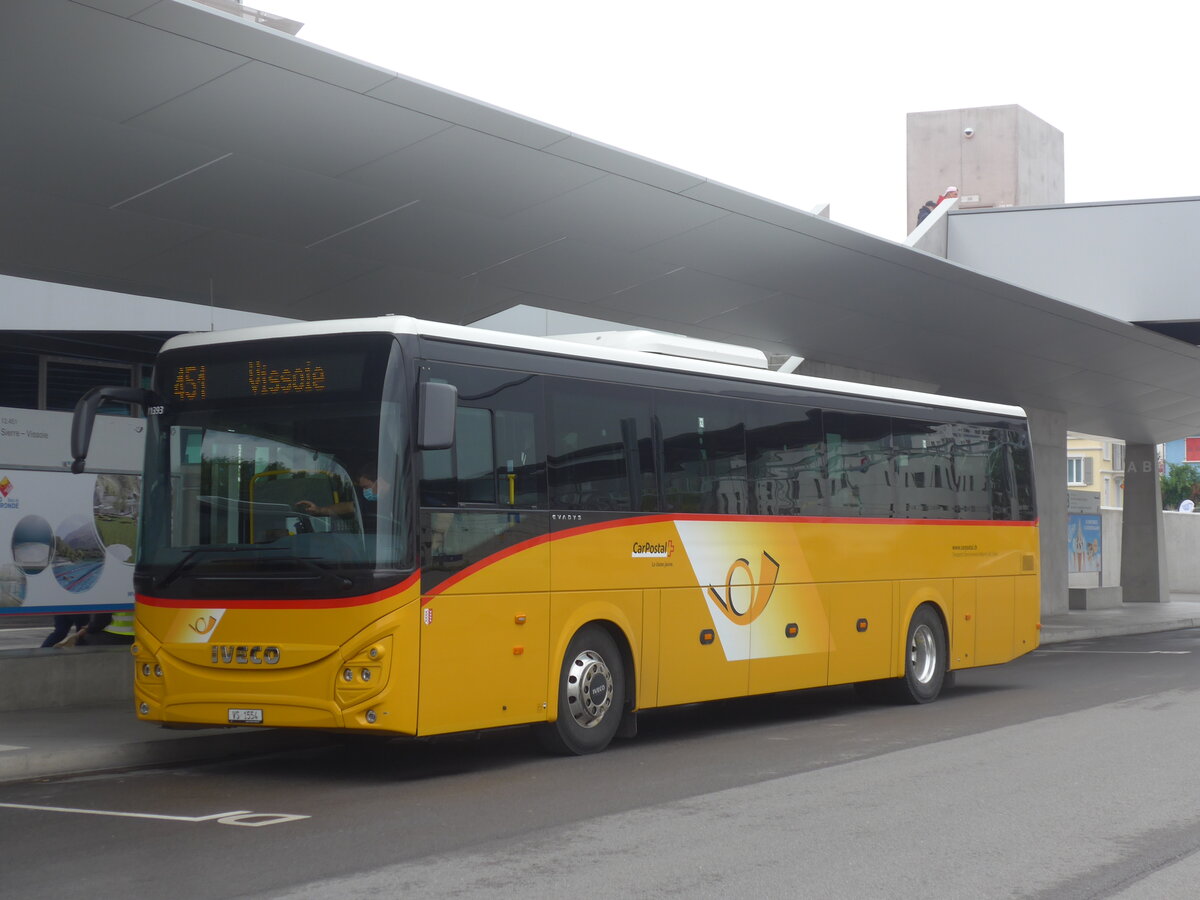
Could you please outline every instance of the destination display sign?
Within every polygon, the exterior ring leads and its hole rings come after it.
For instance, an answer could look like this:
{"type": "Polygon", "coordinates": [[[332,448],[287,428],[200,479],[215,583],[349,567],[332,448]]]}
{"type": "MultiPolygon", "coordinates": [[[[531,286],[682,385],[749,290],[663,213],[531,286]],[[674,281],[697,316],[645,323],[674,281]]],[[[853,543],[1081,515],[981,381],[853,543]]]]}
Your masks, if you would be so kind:
{"type": "Polygon", "coordinates": [[[205,348],[166,354],[160,360],[158,370],[158,392],[167,401],[182,405],[205,405],[218,401],[242,399],[283,400],[319,399],[329,394],[361,391],[369,353],[306,347],[291,348],[277,342],[237,345],[238,353],[227,347],[215,351],[205,348]]]}

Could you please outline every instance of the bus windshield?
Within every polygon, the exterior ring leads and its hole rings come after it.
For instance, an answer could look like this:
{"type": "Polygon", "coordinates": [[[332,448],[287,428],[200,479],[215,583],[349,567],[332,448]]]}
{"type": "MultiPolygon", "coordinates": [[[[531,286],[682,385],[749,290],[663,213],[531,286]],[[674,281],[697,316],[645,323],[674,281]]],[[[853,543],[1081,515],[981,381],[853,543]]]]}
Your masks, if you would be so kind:
{"type": "Polygon", "coordinates": [[[163,354],[156,371],[156,391],[166,401],[161,413],[148,419],[147,492],[137,571],[139,594],[194,599],[296,599],[356,596],[384,588],[412,565],[407,494],[402,476],[406,433],[398,349],[391,337],[374,335],[215,345],[163,354]]]}

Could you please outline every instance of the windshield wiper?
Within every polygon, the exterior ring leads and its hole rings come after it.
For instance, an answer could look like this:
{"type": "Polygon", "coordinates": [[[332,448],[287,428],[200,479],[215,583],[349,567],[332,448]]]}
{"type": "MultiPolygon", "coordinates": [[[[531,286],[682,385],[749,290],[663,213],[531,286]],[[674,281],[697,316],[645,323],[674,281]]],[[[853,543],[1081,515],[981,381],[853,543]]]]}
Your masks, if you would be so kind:
{"type": "Polygon", "coordinates": [[[347,588],[353,586],[353,581],[345,576],[336,573],[332,571],[326,566],[319,564],[309,557],[291,557],[297,562],[312,570],[317,572],[324,578],[333,580],[339,583],[342,587],[347,588]]]}
{"type": "MultiPolygon", "coordinates": [[[[231,554],[249,552],[262,552],[264,548],[243,548],[227,545],[219,545],[207,547],[195,547],[190,550],[164,575],[153,583],[154,590],[160,589],[167,586],[179,578],[187,569],[191,568],[198,556],[212,554],[231,554]]],[[[273,549],[267,552],[279,552],[273,549]]]]}
{"type": "Polygon", "coordinates": [[[271,548],[258,546],[254,547],[241,547],[226,545],[208,547],[196,547],[190,550],[164,575],[153,583],[154,589],[162,589],[175,581],[198,562],[197,557],[202,555],[221,554],[229,555],[250,553],[256,556],[267,554],[276,556],[275,562],[293,561],[319,575],[322,579],[334,581],[344,588],[353,586],[353,580],[334,572],[310,558],[294,556],[278,558],[288,550],[283,547],[271,548]]]}

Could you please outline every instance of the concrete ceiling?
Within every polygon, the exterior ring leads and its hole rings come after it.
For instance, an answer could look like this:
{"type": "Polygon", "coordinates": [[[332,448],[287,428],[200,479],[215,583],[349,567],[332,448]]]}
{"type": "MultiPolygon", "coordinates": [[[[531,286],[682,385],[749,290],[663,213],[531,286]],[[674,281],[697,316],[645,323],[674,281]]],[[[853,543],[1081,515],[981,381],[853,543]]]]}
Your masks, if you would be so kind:
{"type": "Polygon", "coordinates": [[[4,0],[0,45],[0,203],[0,273],[307,319],[398,313],[464,324],[521,304],[743,344],[930,384],[945,393],[1066,412],[1069,429],[1151,442],[1200,432],[1200,349],[988,277],[945,261],[337,54],[183,0],[4,0]]]}

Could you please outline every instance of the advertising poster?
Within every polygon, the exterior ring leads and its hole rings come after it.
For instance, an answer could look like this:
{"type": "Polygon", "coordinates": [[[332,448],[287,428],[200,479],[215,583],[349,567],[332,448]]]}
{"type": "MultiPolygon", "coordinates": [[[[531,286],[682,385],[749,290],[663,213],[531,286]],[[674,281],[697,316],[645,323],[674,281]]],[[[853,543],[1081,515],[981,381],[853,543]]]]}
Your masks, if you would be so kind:
{"type": "Polygon", "coordinates": [[[1102,522],[1100,514],[1070,514],[1068,518],[1068,574],[1101,572],[1102,554],[1102,522]]]}
{"type": "Polygon", "coordinates": [[[68,471],[70,414],[0,408],[0,614],[29,614],[126,609],[133,604],[132,574],[140,503],[141,421],[108,419],[97,431],[95,444],[100,462],[110,465],[119,457],[127,471],[101,471],[75,475],[68,471]]]}

